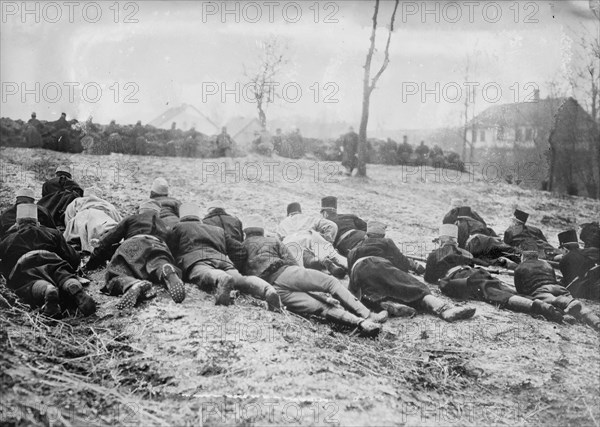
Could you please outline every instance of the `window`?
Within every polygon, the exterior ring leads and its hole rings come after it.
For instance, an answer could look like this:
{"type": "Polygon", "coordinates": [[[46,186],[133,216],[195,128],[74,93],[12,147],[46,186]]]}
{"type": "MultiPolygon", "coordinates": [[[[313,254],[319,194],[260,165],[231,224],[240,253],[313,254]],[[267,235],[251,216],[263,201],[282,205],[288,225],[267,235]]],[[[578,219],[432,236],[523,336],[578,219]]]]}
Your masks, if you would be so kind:
{"type": "Polygon", "coordinates": [[[518,128],[515,131],[515,141],[517,142],[521,142],[522,140],[522,130],[518,128]]]}
{"type": "Polygon", "coordinates": [[[485,132],[486,131],[482,130],[480,132],[480,140],[481,142],[485,142],[485,132]]]}
{"type": "Polygon", "coordinates": [[[474,128],[471,132],[472,134],[472,141],[470,141],[474,143],[477,142],[477,132],[474,128]]]}
{"type": "Polygon", "coordinates": [[[533,139],[533,129],[529,128],[527,130],[526,128],[525,140],[528,141],[532,141],[533,139]]]}
{"type": "Polygon", "coordinates": [[[497,131],[497,140],[501,141],[504,140],[504,130],[503,126],[498,126],[497,131]]]}

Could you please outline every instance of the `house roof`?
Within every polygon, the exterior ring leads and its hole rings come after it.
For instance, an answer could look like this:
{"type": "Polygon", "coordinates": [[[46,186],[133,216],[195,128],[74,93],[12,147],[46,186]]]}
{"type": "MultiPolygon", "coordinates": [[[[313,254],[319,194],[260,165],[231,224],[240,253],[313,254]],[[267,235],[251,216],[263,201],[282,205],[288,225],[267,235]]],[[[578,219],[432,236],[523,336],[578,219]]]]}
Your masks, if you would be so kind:
{"type": "Polygon", "coordinates": [[[257,130],[261,128],[260,121],[254,117],[250,119],[242,116],[237,116],[230,119],[226,124],[227,130],[230,135],[235,139],[236,136],[240,134],[253,125],[257,126],[257,130]]]}
{"type": "Polygon", "coordinates": [[[199,116],[210,124],[216,129],[218,129],[217,125],[213,122],[199,110],[195,106],[188,104],[184,103],[177,107],[173,107],[169,109],[159,116],[152,120],[149,124],[156,127],[160,127],[166,123],[170,124],[173,120],[176,117],[187,110],[192,110],[190,111],[199,116]]]}
{"type": "Polygon", "coordinates": [[[573,98],[547,98],[534,102],[525,102],[497,105],[488,108],[474,118],[470,123],[479,126],[491,127],[500,126],[506,126],[531,125],[553,120],[554,116],[562,104],[571,100],[577,104],[573,98]]]}

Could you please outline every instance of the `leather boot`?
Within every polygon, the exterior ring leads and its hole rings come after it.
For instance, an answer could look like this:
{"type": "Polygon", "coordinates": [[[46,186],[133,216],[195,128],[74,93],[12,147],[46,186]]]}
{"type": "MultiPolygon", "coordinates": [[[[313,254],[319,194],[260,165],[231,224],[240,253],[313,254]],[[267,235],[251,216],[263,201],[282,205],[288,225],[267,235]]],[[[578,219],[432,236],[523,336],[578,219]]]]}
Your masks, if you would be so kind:
{"type": "Polygon", "coordinates": [[[360,336],[377,336],[381,330],[381,325],[373,322],[367,319],[360,318],[345,310],[340,308],[330,308],[323,313],[324,317],[328,320],[360,328],[360,336]]]}
{"type": "Polygon", "coordinates": [[[534,314],[540,314],[546,319],[550,321],[558,323],[562,323],[564,319],[563,313],[558,309],[550,304],[544,302],[539,300],[532,301],[532,307],[531,312],[534,314]]]}
{"type": "Polygon", "coordinates": [[[416,315],[416,311],[414,308],[398,303],[390,301],[385,301],[380,303],[381,307],[388,312],[391,317],[407,317],[411,318],[416,315]]]}
{"type": "Polygon", "coordinates": [[[281,301],[276,289],[267,282],[256,276],[245,276],[240,282],[235,284],[236,289],[242,292],[263,300],[267,301],[269,310],[272,311],[277,311],[281,309],[281,301]]]}
{"type": "Polygon", "coordinates": [[[234,281],[233,277],[229,276],[222,276],[217,279],[215,295],[216,300],[214,305],[222,305],[227,306],[231,305],[233,301],[231,297],[231,293],[234,287],[234,281]]]}
{"type": "Polygon", "coordinates": [[[450,322],[471,318],[475,313],[476,309],[471,307],[461,307],[453,306],[444,302],[433,295],[427,295],[423,298],[422,303],[423,307],[428,311],[438,316],[444,320],[450,322]]]}
{"type": "Polygon", "coordinates": [[[77,279],[67,279],[63,284],[62,289],[69,295],[73,297],[79,310],[82,312],[84,316],[88,316],[96,312],[96,303],[86,292],[81,285],[77,279]]]}
{"type": "Polygon", "coordinates": [[[59,301],[59,293],[57,288],[49,282],[43,280],[39,280],[34,283],[31,289],[31,293],[36,305],[42,305],[42,312],[45,316],[50,317],[57,318],[61,312],[59,301]]]}
{"type": "Polygon", "coordinates": [[[584,323],[590,326],[595,329],[595,330],[600,331],[600,318],[596,315],[590,310],[586,307],[584,307],[581,311],[579,315],[579,319],[584,323]]]}
{"type": "Polygon", "coordinates": [[[152,289],[152,284],[148,281],[139,280],[132,284],[129,288],[123,295],[120,300],[116,305],[117,309],[122,310],[135,307],[136,304],[140,298],[140,295],[147,294],[150,289],[152,289]]]}
{"type": "Polygon", "coordinates": [[[185,298],[185,289],[183,281],[179,277],[176,272],[175,268],[170,264],[164,264],[161,269],[161,280],[164,284],[168,291],[171,297],[175,303],[181,303],[185,298]]]}
{"type": "Polygon", "coordinates": [[[372,312],[371,311],[367,319],[368,320],[377,323],[381,324],[385,323],[388,319],[389,315],[387,311],[384,310],[378,313],[372,312]]]}

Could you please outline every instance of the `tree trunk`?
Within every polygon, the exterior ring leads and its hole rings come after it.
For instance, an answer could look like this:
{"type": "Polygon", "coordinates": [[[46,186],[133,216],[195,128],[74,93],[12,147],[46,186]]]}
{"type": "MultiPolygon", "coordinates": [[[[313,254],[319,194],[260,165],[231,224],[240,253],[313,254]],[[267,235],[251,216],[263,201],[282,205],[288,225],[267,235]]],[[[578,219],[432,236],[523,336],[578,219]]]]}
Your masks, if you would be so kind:
{"type": "Polygon", "coordinates": [[[257,107],[259,116],[259,120],[263,131],[266,130],[266,126],[267,122],[266,115],[262,107],[262,105],[261,103],[257,103],[257,107]]]}
{"type": "Polygon", "coordinates": [[[357,175],[362,177],[366,176],[367,153],[367,128],[369,116],[370,96],[370,92],[367,91],[363,96],[363,100],[361,120],[359,130],[358,159],[357,171],[357,175]]]}

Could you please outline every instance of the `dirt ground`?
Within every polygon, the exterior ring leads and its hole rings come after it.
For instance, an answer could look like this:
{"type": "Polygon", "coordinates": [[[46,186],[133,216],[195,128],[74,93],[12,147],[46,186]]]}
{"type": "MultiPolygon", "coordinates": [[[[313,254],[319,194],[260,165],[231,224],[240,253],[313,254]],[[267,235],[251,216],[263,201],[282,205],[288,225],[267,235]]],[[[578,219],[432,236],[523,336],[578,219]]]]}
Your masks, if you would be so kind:
{"type": "MultiPolygon", "coordinates": [[[[264,302],[240,295],[232,307],[216,307],[212,297],[188,285],[186,301],[176,305],[161,288],[157,297],[125,313],[114,308],[118,299],[100,294],[103,270],[94,273],[89,289],[100,304],[96,315],[48,324],[31,311],[2,306],[0,423],[7,425],[393,425],[507,425],[598,426],[600,422],[600,362],[599,333],[584,325],[558,325],[523,314],[506,311],[485,303],[468,302],[478,309],[472,320],[450,324],[422,312],[411,319],[390,319],[377,339],[361,339],[350,329],[288,314],[267,312],[264,302]]],[[[381,219],[389,225],[388,233],[407,255],[425,257],[434,247],[433,240],[451,199],[464,196],[499,234],[507,227],[515,205],[531,213],[530,222],[543,229],[552,244],[557,244],[556,234],[571,225],[600,218],[600,203],[594,200],[523,189],[488,174],[370,165],[368,180],[337,175],[338,165],[313,161],[255,157],[208,160],[111,155],[107,156],[73,155],[42,150],[2,148],[0,209],[11,205],[15,188],[29,184],[41,197],[41,184],[59,163],[71,163],[76,181],[85,186],[95,183],[105,190],[105,198],[129,215],[148,194],[152,179],[162,175],[170,181],[172,196],[204,206],[215,197],[226,202],[229,212],[242,218],[251,212],[264,215],[271,230],[285,215],[286,203],[300,201],[305,212],[318,212],[322,195],[337,195],[340,212],[353,212],[366,219],[381,219]]],[[[588,302],[598,315],[600,304],[588,302]]],[[[509,275],[500,278],[512,284],[509,275]]]]}

